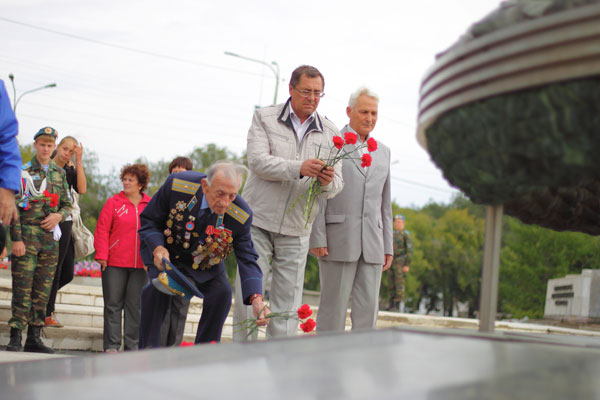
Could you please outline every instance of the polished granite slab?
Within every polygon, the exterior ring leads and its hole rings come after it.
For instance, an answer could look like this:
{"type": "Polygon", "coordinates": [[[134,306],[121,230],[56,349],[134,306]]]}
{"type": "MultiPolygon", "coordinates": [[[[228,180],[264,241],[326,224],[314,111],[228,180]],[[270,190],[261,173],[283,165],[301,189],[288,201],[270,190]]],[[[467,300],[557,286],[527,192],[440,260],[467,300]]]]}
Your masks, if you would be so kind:
{"type": "Polygon", "coordinates": [[[248,344],[227,343],[168,349],[149,350],[113,355],[102,355],[0,364],[0,399],[145,399],[241,399],[250,398],[273,399],[580,399],[600,398],[600,339],[572,336],[517,334],[479,334],[471,331],[393,328],[383,330],[293,338],[248,344]]]}

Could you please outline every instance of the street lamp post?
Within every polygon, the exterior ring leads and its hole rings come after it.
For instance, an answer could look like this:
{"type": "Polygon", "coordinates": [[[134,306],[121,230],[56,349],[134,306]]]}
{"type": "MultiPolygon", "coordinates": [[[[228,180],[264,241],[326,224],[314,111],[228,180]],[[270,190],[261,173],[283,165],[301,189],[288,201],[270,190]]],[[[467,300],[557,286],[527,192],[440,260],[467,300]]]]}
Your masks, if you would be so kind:
{"type": "Polygon", "coordinates": [[[24,92],[18,97],[16,97],[16,88],[14,82],[14,76],[11,72],[11,74],[9,74],[9,78],[11,81],[13,89],[13,111],[16,115],[16,108],[21,98],[26,94],[41,90],[48,88],[52,88],[57,86],[56,83],[51,83],[44,86],[29,90],[24,92]]]}
{"type": "Polygon", "coordinates": [[[270,69],[275,75],[276,80],[274,97],[273,104],[277,104],[277,100],[279,80],[279,65],[274,60],[270,64],[261,60],[256,59],[236,54],[231,52],[225,51],[225,55],[227,55],[236,57],[265,65],[270,68],[270,69]]]}

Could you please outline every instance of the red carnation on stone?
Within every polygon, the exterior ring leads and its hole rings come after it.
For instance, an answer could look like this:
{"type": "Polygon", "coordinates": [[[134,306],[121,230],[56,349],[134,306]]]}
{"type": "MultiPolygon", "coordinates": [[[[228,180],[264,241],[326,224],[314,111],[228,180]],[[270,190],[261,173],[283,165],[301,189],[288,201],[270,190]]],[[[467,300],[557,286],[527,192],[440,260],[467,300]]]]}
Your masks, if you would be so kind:
{"type": "Polygon", "coordinates": [[[376,150],[378,145],[376,140],[372,138],[369,138],[367,141],[367,150],[370,152],[372,152],[376,150]]]}
{"type": "Polygon", "coordinates": [[[342,138],[339,136],[334,136],[333,139],[334,146],[339,149],[340,149],[344,146],[344,142],[342,138]]]}
{"type": "Polygon", "coordinates": [[[299,319],[303,319],[307,318],[311,316],[313,312],[308,304],[305,304],[301,306],[297,311],[299,319]]]}
{"type": "Polygon", "coordinates": [[[371,165],[372,159],[371,155],[367,153],[365,153],[361,158],[362,164],[361,162],[361,167],[368,167],[371,165]]]}
{"type": "Polygon", "coordinates": [[[346,132],[344,133],[345,143],[348,144],[355,144],[357,141],[357,135],[351,132],[346,132]]]}
{"type": "Polygon", "coordinates": [[[301,328],[303,332],[308,333],[314,330],[316,323],[312,318],[310,318],[300,325],[300,329],[301,328]]]}

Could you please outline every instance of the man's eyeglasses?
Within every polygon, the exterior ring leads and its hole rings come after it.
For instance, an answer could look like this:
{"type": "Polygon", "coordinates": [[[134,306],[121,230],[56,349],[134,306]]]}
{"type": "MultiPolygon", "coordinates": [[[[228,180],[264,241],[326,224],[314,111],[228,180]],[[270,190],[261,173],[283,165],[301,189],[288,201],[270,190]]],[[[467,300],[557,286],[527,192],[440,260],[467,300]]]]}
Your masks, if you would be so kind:
{"type": "Polygon", "coordinates": [[[294,86],[294,90],[296,90],[302,97],[307,98],[311,96],[317,97],[318,98],[322,98],[325,94],[324,92],[316,91],[305,90],[301,90],[297,89],[294,86]]]}

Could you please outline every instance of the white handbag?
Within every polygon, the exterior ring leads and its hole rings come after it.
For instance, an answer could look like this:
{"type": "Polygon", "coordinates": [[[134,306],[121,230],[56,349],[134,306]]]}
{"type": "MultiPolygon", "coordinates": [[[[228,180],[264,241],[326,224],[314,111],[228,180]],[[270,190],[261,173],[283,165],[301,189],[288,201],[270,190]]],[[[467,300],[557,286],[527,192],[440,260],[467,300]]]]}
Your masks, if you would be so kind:
{"type": "Polygon", "coordinates": [[[94,234],[84,225],[80,215],[80,208],[78,204],[78,199],[79,195],[75,190],[71,190],[72,204],[73,202],[72,211],[72,218],[73,222],[72,229],[72,238],[74,245],[74,258],[77,259],[83,258],[91,254],[95,251],[94,246],[94,234]]]}

